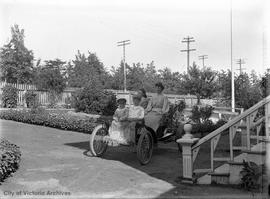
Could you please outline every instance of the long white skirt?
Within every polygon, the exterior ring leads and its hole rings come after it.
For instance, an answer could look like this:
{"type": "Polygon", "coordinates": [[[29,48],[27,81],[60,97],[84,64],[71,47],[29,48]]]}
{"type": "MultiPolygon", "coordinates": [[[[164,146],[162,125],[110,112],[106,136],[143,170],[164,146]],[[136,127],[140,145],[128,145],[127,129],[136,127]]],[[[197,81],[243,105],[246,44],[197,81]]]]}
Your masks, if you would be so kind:
{"type": "Polygon", "coordinates": [[[145,124],[146,126],[151,128],[152,129],[156,132],[158,128],[160,125],[161,120],[162,118],[162,114],[152,111],[148,113],[147,112],[147,116],[146,114],[144,120],[145,120],[145,124]]]}

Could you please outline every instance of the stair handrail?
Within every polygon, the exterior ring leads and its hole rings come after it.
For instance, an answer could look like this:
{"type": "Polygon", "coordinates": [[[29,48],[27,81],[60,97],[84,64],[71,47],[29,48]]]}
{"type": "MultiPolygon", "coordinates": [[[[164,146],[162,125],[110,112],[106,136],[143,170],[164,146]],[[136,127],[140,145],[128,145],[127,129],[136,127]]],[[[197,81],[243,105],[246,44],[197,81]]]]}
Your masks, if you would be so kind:
{"type": "Polygon", "coordinates": [[[243,119],[245,118],[261,107],[270,102],[270,95],[268,96],[253,106],[231,120],[230,121],[219,128],[210,133],[199,140],[192,146],[192,150],[196,149],[198,147],[204,143],[208,141],[216,136],[220,134],[225,130],[231,127],[239,122],[243,119]]]}

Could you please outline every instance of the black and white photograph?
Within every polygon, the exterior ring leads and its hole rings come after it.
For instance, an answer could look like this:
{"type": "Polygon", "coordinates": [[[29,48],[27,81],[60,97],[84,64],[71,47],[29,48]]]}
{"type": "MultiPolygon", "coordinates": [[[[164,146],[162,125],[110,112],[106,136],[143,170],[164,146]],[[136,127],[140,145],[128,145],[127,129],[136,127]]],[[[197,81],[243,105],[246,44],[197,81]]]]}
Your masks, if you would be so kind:
{"type": "Polygon", "coordinates": [[[97,199],[101,198],[180,199],[270,199],[270,3],[266,0],[0,0],[0,199],[97,199]]]}

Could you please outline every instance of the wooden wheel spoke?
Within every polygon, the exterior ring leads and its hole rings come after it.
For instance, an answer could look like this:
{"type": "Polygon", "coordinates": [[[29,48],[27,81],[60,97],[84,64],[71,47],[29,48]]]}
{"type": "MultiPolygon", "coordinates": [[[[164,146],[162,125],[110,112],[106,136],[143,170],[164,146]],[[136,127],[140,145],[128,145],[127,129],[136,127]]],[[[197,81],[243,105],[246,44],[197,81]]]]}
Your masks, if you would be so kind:
{"type": "Polygon", "coordinates": [[[107,144],[105,140],[104,139],[104,135],[105,137],[108,133],[107,130],[100,126],[95,130],[93,131],[91,136],[90,143],[90,149],[93,155],[96,156],[100,156],[105,152],[107,148],[107,144]]]}
{"type": "Polygon", "coordinates": [[[153,139],[151,133],[147,131],[143,131],[145,132],[142,132],[139,138],[138,142],[137,151],[137,155],[138,159],[142,165],[148,164],[152,156],[153,146],[153,139]]]}

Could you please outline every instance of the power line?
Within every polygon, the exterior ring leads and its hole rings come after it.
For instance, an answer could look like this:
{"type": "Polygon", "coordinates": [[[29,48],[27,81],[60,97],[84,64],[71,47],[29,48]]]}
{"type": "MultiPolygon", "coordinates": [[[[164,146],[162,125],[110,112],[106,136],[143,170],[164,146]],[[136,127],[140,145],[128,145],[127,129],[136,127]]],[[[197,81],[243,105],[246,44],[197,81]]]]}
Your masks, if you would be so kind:
{"type": "Polygon", "coordinates": [[[204,68],[205,67],[204,62],[205,59],[208,59],[208,55],[201,55],[200,57],[199,55],[199,60],[202,60],[202,64],[204,68]]]}
{"type": "Polygon", "coordinates": [[[236,63],[237,64],[239,65],[239,69],[236,69],[240,71],[240,75],[241,75],[243,70],[246,70],[246,68],[242,68],[242,65],[245,64],[245,60],[240,58],[240,59],[237,60],[236,63]]]}
{"type": "Polygon", "coordinates": [[[188,71],[190,60],[189,62],[190,56],[190,51],[194,51],[197,49],[190,49],[190,44],[191,42],[195,42],[194,38],[192,37],[187,36],[187,37],[182,40],[182,43],[187,43],[187,49],[185,50],[181,50],[181,52],[187,52],[187,69],[188,71]]]}
{"type": "Polygon", "coordinates": [[[125,93],[127,89],[126,88],[126,70],[125,55],[125,46],[130,44],[130,40],[122,40],[124,41],[117,42],[117,46],[123,46],[123,57],[124,71],[124,91],[125,93]]]}

